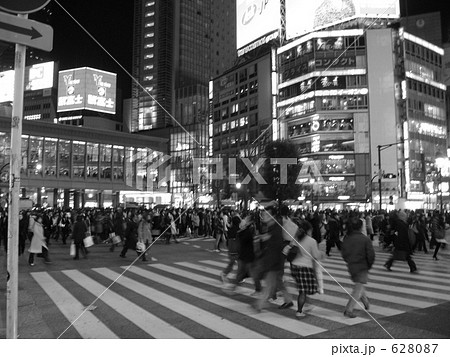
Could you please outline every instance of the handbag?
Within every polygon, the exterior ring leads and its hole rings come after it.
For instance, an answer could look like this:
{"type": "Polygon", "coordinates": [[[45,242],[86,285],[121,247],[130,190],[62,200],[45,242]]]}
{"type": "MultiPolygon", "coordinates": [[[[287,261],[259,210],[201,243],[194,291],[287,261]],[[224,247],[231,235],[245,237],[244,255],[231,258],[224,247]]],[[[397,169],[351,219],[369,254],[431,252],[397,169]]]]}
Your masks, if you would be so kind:
{"type": "Polygon", "coordinates": [[[299,247],[296,245],[295,245],[291,247],[287,253],[286,258],[287,261],[291,263],[296,257],[299,252],[299,247]]]}
{"type": "Polygon", "coordinates": [[[70,245],[70,256],[75,256],[76,254],[76,247],[74,242],[73,241],[70,245]]]}
{"type": "Polygon", "coordinates": [[[144,252],[146,248],[144,243],[140,242],[137,242],[136,245],[136,252],[140,253],[144,252]]]}
{"type": "Polygon", "coordinates": [[[94,245],[93,237],[92,236],[88,236],[83,239],[84,246],[87,248],[90,247],[94,245]]]}
{"type": "Polygon", "coordinates": [[[438,230],[435,238],[436,242],[446,244],[448,243],[446,239],[447,234],[447,230],[446,230],[442,228],[438,230]]]}

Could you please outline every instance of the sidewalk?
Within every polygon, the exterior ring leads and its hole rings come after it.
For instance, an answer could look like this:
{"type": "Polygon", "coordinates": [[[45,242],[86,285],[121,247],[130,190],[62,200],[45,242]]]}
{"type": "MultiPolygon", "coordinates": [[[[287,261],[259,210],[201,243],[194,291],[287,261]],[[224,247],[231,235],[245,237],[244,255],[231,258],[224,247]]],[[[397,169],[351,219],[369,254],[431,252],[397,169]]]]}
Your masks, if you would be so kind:
{"type": "MultiPolygon", "coordinates": [[[[27,279],[23,279],[24,275],[19,275],[18,300],[18,338],[25,339],[44,339],[55,338],[44,320],[40,311],[37,307],[33,297],[23,288],[27,283],[27,279]]],[[[7,286],[6,284],[7,256],[3,249],[0,252],[0,332],[0,339],[6,339],[7,299],[6,291],[7,286]]]]}

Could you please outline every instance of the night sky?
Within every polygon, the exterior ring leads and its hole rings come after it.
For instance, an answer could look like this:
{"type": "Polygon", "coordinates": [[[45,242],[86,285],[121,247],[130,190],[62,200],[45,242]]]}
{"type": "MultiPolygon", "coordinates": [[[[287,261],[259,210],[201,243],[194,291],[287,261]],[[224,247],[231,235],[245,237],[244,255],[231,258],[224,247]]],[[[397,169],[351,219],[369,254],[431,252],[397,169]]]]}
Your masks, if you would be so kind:
{"type": "MultiPolygon", "coordinates": [[[[127,71],[131,73],[132,55],[132,41],[134,0],[113,1],[109,0],[57,0],[60,5],[66,9],[73,19],[53,0],[52,0],[46,10],[52,12],[51,17],[43,10],[29,16],[29,18],[50,24],[54,30],[54,43],[51,55],[55,60],[60,59],[60,70],[71,68],[87,66],[114,72],[118,74],[118,84],[123,90],[124,98],[129,97],[131,81],[123,70],[106,54],[105,50],[113,56],[127,71]],[[80,25],[84,28],[103,46],[105,51],[89,37],[80,25]],[[73,20],[79,21],[80,26],[73,20]]],[[[403,16],[438,11],[442,11],[443,39],[450,41],[449,29],[450,23],[450,0],[401,0],[401,11],[403,16]]]]}

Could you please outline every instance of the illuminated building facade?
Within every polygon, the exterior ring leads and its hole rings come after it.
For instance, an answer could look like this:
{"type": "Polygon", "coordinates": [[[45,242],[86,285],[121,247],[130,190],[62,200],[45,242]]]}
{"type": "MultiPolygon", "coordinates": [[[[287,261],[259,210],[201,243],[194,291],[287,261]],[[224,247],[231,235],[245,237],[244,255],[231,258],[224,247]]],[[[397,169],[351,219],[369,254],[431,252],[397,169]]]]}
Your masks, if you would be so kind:
{"type": "MultiPolygon", "coordinates": [[[[146,201],[142,201],[142,193],[136,202],[151,203],[151,197],[157,196],[158,187],[156,182],[164,175],[165,167],[156,163],[167,152],[168,146],[167,139],[97,129],[58,125],[44,122],[23,121],[21,163],[21,176],[20,180],[22,197],[29,197],[37,205],[66,208],[97,207],[116,207],[128,198],[136,196],[136,192],[147,192],[146,201]]],[[[2,207],[6,206],[9,183],[10,137],[11,117],[0,117],[0,199],[2,207]]]]}
{"type": "Polygon", "coordinates": [[[426,174],[438,151],[446,153],[447,145],[446,109],[442,65],[443,50],[437,46],[395,27],[378,26],[371,29],[335,29],[313,32],[294,40],[278,49],[279,71],[279,95],[278,106],[281,136],[298,144],[302,153],[300,159],[303,171],[308,174],[301,182],[306,192],[314,190],[323,204],[341,202],[366,204],[370,197],[374,203],[379,202],[378,175],[393,174],[395,178],[382,178],[382,204],[385,209],[391,201],[398,206],[423,209],[426,174]],[[378,160],[378,145],[385,145],[398,143],[382,152],[381,169],[378,160]]]}

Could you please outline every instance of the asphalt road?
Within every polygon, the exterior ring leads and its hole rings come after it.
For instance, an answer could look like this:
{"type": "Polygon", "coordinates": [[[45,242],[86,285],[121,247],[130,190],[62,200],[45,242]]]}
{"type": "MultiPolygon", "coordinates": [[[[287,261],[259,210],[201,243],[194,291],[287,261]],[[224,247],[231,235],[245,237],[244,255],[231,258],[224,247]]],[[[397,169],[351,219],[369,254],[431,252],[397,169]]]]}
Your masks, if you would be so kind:
{"type": "MultiPolygon", "coordinates": [[[[331,257],[325,257],[322,263],[326,270],[324,274],[325,294],[312,296],[313,310],[301,319],[295,319],[295,307],[284,311],[277,308],[284,300],[280,296],[261,313],[257,313],[251,306],[256,300],[249,295],[253,292],[253,284],[250,278],[231,297],[223,292],[219,274],[227,263],[227,252],[212,252],[213,243],[211,239],[182,239],[180,243],[167,245],[157,242],[151,248],[149,262],[135,261],[136,253],[130,250],[125,258],[119,257],[120,249],[110,252],[107,245],[99,244],[91,248],[87,259],[74,260],[69,255],[69,246],[54,241],[50,247],[51,266],[37,258],[34,268],[27,265],[28,254],[19,258],[19,315],[18,330],[20,339],[35,339],[122,338],[126,339],[171,338],[198,338],[202,339],[243,338],[253,339],[262,338],[288,339],[293,338],[320,339],[448,339],[450,335],[450,263],[449,249],[442,250],[439,261],[433,261],[430,253],[417,252],[414,257],[419,269],[419,274],[410,274],[406,262],[395,262],[392,272],[386,271],[382,265],[389,255],[375,244],[377,257],[368,286],[368,295],[371,300],[370,315],[362,310],[357,311],[357,319],[344,318],[342,314],[347,297],[344,288],[351,292],[352,285],[339,252],[334,248],[331,257]]],[[[0,337],[5,338],[6,291],[3,273],[0,282],[0,337]]],[[[285,278],[289,291],[296,297],[295,285],[286,266],[285,278]]],[[[5,254],[2,250],[0,257],[2,270],[6,265],[5,254]]],[[[324,251],[323,242],[319,247],[324,251]]]]}

